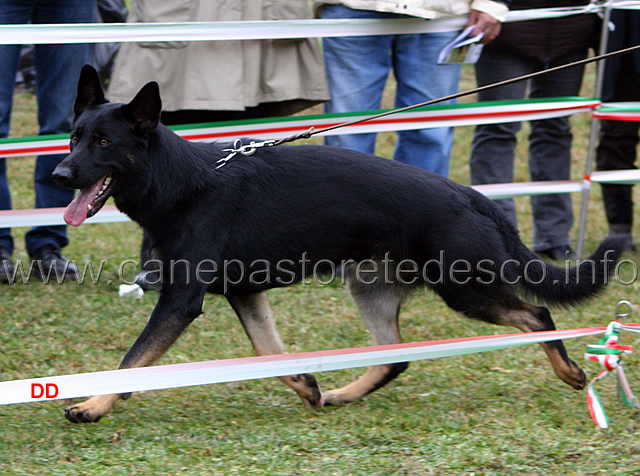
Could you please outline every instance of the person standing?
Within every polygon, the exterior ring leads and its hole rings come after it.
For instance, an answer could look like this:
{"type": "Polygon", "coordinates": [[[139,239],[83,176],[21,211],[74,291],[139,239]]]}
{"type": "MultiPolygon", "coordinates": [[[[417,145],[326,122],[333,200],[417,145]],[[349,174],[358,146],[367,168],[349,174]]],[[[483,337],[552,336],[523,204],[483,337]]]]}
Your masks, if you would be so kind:
{"type": "MultiPolygon", "coordinates": [[[[475,69],[478,86],[483,86],[583,59],[587,54],[590,47],[595,47],[601,22],[595,14],[582,15],[505,24],[499,36],[484,48],[475,69]]],[[[513,182],[517,134],[521,127],[521,122],[477,125],[474,130],[470,160],[471,180],[472,185],[513,182]]],[[[569,180],[570,171],[572,134],[568,117],[530,121],[529,150],[529,172],[531,181],[569,180]]],[[[551,194],[531,197],[534,236],[532,249],[543,256],[556,260],[574,258],[575,254],[570,245],[569,232],[573,224],[572,202],[569,194],[551,194]]],[[[584,69],[582,65],[505,86],[479,92],[478,101],[571,96],[579,95],[584,69]]],[[[512,10],[566,6],[566,0],[514,0],[512,10]]],[[[511,198],[497,201],[514,225],[517,225],[515,205],[511,198]]],[[[588,3],[579,0],[577,4],[588,3]]]]}
{"type": "MultiPolygon", "coordinates": [[[[325,105],[325,113],[337,113],[379,109],[384,88],[390,71],[394,73],[397,84],[395,107],[405,107],[452,94],[458,91],[460,64],[437,64],[437,58],[442,49],[458,35],[458,31],[432,33],[324,38],[323,45],[325,64],[331,99],[325,105]]],[[[475,25],[473,35],[484,33],[482,42],[486,43],[496,37],[508,10],[509,0],[454,0],[447,2],[432,0],[408,0],[401,2],[394,0],[315,0],[314,5],[320,10],[322,19],[388,19],[414,17],[432,19],[455,15],[469,14],[468,25],[475,25]]],[[[399,131],[393,156],[395,160],[447,176],[449,168],[449,158],[453,140],[453,127],[399,131]]],[[[325,144],[374,154],[376,133],[358,134],[326,136],[325,144]]]]}
{"type": "MultiPolygon", "coordinates": [[[[70,132],[73,115],[72,109],[76,94],[76,87],[81,67],[90,60],[91,46],[87,44],[44,44],[35,46],[34,57],[38,111],[39,134],[58,134],[70,132]]],[[[0,24],[89,23],[95,20],[96,0],[0,0],[0,24]]],[[[32,266],[34,276],[44,280],[48,274],[74,279],[78,276],[76,268],[63,257],[60,250],[69,243],[65,226],[40,226],[30,230],[25,237],[27,251],[33,260],[39,261],[39,266],[32,266]]],[[[51,179],[52,170],[64,159],[66,154],[37,156],[34,177],[36,208],[64,207],[72,200],[74,191],[60,188],[51,179]]],[[[16,76],[20,55],[21,45],[0,45],[0,63],[3,69],[0,79],[0,137],[8,137],[16,76]]],[[[8,281],[13,274],[14,268],[11,259],[14,248],[14,242],[10,229],[0,227],[0,281],[8,281]]],[[[0,158],[0,209],[5,210],[11,209],[11,199],[6,170],[6,158],[0,158]]]]}
{"type": "MultiPolygon", "coordinates": [[[[640,122],[628,121],[601,120],[599,142],[596,152],[596,164],[598,170],[614,170],[635,169],[640,122]]],[[[601,98],[603,102],[623,101],[640,101],[640,53],[638,51],[607,59],[604,68],[603,86],[601,98]]],[[[624,235],[627,239],[627,248],[634,249],[632,236],[633,214],[632,185],[601,184],[603,200],[610,235],[624,235]]],[[[640,12],[631,10],[613,9],[611,13],[610,21],[615,27],[609,34],[607,50],[613,51],[640,44],[640,12]]]]}
{"type": "MultiPolygon", "coordinates": [[[[161,119],[164,125],[234,120],[289,115],[329,99],[319,43],[316,38],[297,39],[271,40],[180,41],[123,43],[116,59],[114,72],[108,88],[110,99],[117,102],[128,102],[144,83],[153,80],[157,81],[162,91],[163,107],[161,119]]],[[[215,2],[199,0],[132,0],[128,22],[183,22],[287,20],[310,18],[311,11],[307,0],[219,0],[215,2]]]]}

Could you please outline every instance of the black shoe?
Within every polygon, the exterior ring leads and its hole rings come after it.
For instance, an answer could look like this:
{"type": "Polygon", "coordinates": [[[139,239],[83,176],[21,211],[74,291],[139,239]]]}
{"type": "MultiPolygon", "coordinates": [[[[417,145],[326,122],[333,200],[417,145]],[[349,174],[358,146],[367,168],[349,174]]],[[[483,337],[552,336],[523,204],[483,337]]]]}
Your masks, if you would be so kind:
{"type": "Polygon", "coordinates": [[[60,249],[52,245],[45,245],[36,251],[32,257],[31,272],[31,276],[41,280],[46,283],[55,281],[61,284],[65,280],[76,281],[78,278],[78,272],[77,267],[61,255],[60,249]]]}
{"type": "Polygon", "coordinates": [[[535,251],[538,255],[549,258],[549,259],[558,261],[563,260],[572,260],[577,258],[577,256],[573,249],[568,245],[563,245],[541,250],[535,251]]]}
{"type": "Polygon", "coordinates": [[[11,282],[11,280],[15,278],[15,271],[14,266],[11,260],[11,255],[6,248],[0,247],[0,282],[6,283],[11,282]]]}

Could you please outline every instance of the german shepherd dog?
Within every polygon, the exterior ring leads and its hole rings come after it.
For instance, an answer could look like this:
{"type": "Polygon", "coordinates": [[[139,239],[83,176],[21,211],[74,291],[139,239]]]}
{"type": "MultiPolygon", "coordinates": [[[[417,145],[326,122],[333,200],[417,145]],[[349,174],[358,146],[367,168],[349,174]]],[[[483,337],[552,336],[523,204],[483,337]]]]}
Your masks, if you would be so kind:
{"type": "MultiPolygon", "coordinates": [[[[162,259],[164,280],[156,307],[143,331],[121,362],[119,368],[146,367],[158,360],[201,311],[205,292],[223,294],[236,312],[258,355],[284,353],[265,290],[297,283],[313,272],[326,272],[344,263],[344,279],[376,346],[401,342],[397,316],[404,299],[413,291],[427,286],[441,296],[449,307],[471,318],[528,331],[546,331],[556,329],[548,310],[522,301],[516,293],[551,304],[573,305],[593,296],[606,285],[610,271],[622,252],[623,243],[610,237],[603,242],[585,264],[568,269],[543,262],[520,241],[518,234],[498,206],[478,192],[431,173],[393,161],[344,149],[313,145],[262,147],[250,155],[238,154],[220,168],[217,161],[228,156],[229,144],[189,143],[160,123],[161,101],[157,82],[147,83],[129,104],[110,103],[105,97],[97,72],[89,66],[82,68],[74,109],[75,117],[70,140],[71,152],[52,173],[58,185],[81,190],[65,212],[66,223],[77,226],[99,211],[110,196],[119,209],[142,226],[162,259]]],[[[307,373],[280,378],[311,408],[351,402],[385,385],[408,367],[406,362],[371,367],[359,379],[344,387],[322,393],[315,378],[307,373]]],[[[561,340],[542,344],[557,376],[576,390],[585,386],[585,372],[569,358],[561,340]]],[[[64,411],[71,422],[95,422],[108,412],[120,395],[95,396],[64,411]]]]}

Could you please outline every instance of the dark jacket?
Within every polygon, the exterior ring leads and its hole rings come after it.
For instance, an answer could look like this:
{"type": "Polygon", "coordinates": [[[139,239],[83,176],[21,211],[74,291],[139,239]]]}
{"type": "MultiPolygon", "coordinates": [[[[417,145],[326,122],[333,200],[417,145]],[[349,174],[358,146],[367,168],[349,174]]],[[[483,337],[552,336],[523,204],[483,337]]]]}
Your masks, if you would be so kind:
{"type": "MultiPolygon", "coordinates": [[[[590,48],[597,48],[600,32],[601,21],[596,14],[581,14],[565,17],[517,22],[503,23],[500,35],[485,47],[495,48],[533,58],[545,64],[569,53],[590,48]]],[[[567,7],[587,4],[589,1],[571,0],[513,0],[509,10],[537,9],[542,8],[567,7]]]]}

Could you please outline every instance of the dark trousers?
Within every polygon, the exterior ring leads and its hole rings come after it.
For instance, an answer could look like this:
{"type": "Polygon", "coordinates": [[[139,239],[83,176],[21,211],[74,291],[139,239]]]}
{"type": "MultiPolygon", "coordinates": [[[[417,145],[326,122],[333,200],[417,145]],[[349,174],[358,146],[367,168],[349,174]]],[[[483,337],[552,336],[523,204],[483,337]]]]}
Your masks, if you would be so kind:
{"type": "MultiPolygon", "coordinates": [[[[478,125],[474,131],[470,162],[471,184],[508,183],[514,181],[514,165],[517,140],[516,135],[522,126],[520,122],[478,125]]],[[[529,137],[529,168],[531,181],[568,180],[570,171],[572,134],[569,120],[566,116],[530,122],[531,130],[529,137]]],[[[554,194],[531,197],[533,214],[534,236],[533,249],[537,251],[569,244],[569,232],[573,223],[571,199],[568,194],[554,194]]],[[[567,96],[575,96],[579,93],[583,74],[583,67],[574,67],[536,78],[528,82],[520,82],[482,92],[478,95],[480,101],[567,96]]],[[[544,64],[535,59],[500,50],[487,47],[476,65],[476,76],[479,87],[485,85],[585,58],[588,51],[578,51],[559,58],[548,64],[544,64]]],[[[497,201],[512,222],[516,224],[515,206],[511,198],[497,201]]]]}
{"type": "MultiPolygon", "coordinates": [[[[635,169],[636,151],[639,140],[638,134],[640,126],[640,122],[603,120],[600,125],[599,144],[597,150],[596,161],[598,170],[614,170],[635,169]]],[[[601,184],[606,217],[609,225],[633,225],[633,212],[632,185],[621,185],[601,184]]]]}
{"type": "MultiPolygon", "coordinates": [[[[636,153],[639,137],[640,122],[603,120],[600,124],[599,144],[597,148],[596,163],[598,170],[612,170],[635,169],[636,153]]],[[[640,101],[640,53],[635,52],[608,59],[605,64],[602,98],[603,102],[626,101],[640,101]]],[[[602,184],[602,191],[606,217],[610,226],[617,226],[619,230],[630,231],[633,223],[632,185],[620,185],[602,184]]],[[[608,52],[635,45],[640,43],[640,12],[627,10],[612,10],[611,21],[616,28],[609,33],[608,52]]]]}

